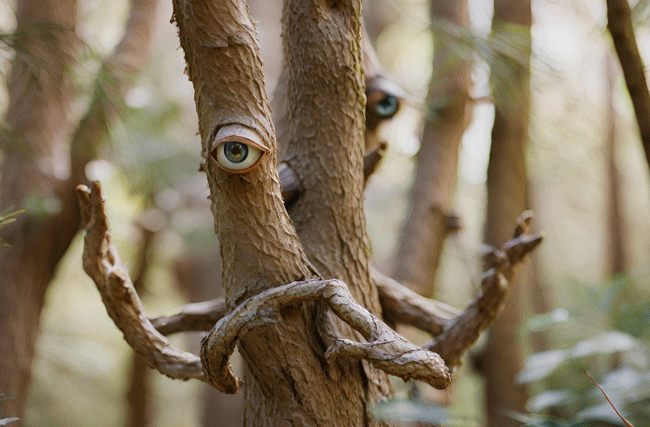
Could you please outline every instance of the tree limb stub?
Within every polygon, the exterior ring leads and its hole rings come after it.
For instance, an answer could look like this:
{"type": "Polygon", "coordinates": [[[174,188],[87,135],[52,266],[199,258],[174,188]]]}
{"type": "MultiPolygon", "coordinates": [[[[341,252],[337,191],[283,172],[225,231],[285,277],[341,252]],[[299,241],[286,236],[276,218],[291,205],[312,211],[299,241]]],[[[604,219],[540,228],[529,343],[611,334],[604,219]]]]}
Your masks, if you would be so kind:
{"type": "Polygon", "coordinates": [[[437,388],[445,388],[451,380],[451,376],[443,361],[437,354],[423,349],[409,342],[356,302],[343,282],[335,280],[296,282],[268,290],[249,299],[219,321],[202,342],[200,354],[205,374],[209,381],[219,390],[228,393],[237,393],[241,383],[234,375],[229,365],[228,360],[234,349],[238,339],[256,327],[279,322],[279,312],[282,307],[308,301],[323,301],[339,317],[360,333],[369,342],[360,343],[345,339],[339,339],[325,352],[328,360],[338,355],[368,360],[377,368],[406,380],[411,378],[423,381],[437,388]]]}
{"type": "MultiPolygon", "coordinates": [[[[300,186],[299,181],[295,173],[287,163],[281,162],[278,166],[278,171],[281,187],[281,193],[286,207],[296,202],[300,195],[300,186]]],[[[382,141],[375,147],[364,154],[364,179],[367,183],[368,178],[376,171],[385,154],[388,144],[382,141]]]]}
{"type": "Polygon", "coordinates": [[[83,259],[84,270],[94,281],[109,315],[116,325],[123,333],[125,339],[134,350],[144,357],[150,366],[170,378],[186,380],[192,378],[204,380],[199,358],[193,354],[182,351],[171,345],[165,337],[158,332],[146,318],[140,301],[125,267],[120,260],[115,247],[111,244],[100,186],[96,181],[91,188],[81,185],[77,187],[77,196],[81,207],[83,224],[86,231],[83,259]]]}
{"type": "Polygon", "coordinates": [[[506,242],[501,249],[493,251],[491,258],[491,267],[485,274],[481,282],[482,293],[458,316],[449,322],[442,333],[424,347],[441,355],[450,368],[457,367],[463,354],[478,338],[481,332],[491,324],[502,310],[504,306],[515,267],[519,265],[531,251],[539,245],[544,238],[540,235],[528,235],[523,234],[506,242]]]}
{"type": "Polygon", "coordinates": [[[152,325],[163,335],[169,335],[180,332],[193,331],[210,331],[218,321],[228,313],[227,306],[223,298],[213,300],[188,304],[184,306],[175,314],[167,317],[163,316],[149,319],[152,325]]]}

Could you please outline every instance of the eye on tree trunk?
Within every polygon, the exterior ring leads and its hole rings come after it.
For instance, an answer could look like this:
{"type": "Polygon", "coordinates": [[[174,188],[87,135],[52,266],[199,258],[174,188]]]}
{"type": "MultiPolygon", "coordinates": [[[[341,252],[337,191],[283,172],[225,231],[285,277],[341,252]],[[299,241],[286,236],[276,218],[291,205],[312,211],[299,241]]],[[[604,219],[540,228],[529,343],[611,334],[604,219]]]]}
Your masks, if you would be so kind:
{"type": "Polygon", "coordinates": [[[194,85],[205,170],[210,188],[211,207],[221,248],[225,301],[183,308],[177,316],[147,320],[127,272],[110,242],[100,185],[77,188],[86,231],[83,269],[94,279],[108,312],[127,340],[153,367],[173,378],[203,380],[230,394],[242,387],[245,395],[244,426],[369,426],[392,425],[372,417],[370,406],[392,395],[388,374],[425,381],[436,387],[445,387],[451,380],[450,368],[458,365],[458,358],[502,309],[512,269],[541,241],[541,236],[524,236],[510,241],[494,254],[496,261],[485,277],[483,292],[471,306],[456,316],[454,310],[429,301],[369,269],[369,246],[362,204],[364,180],[364,114],[365,104],[360,21],[361,1],[286,0],[282,11],[286,68],[287,147],[285,161],[299,181],[301,195],[286,213],[278,174],[276,140],[252,21],[244,1],[174,0],[174,16],[187,64],[187,74],[194,85]],[[393,321],[421,325],[439,338],[428,347],[439,349],[443,356],[406,341],[380,319],[384,313],[390,313],[393,321]],[[194,329],[205,330],[210,323],[214,325],[201,344],[200,358],[172,347],[161,333],[194,329]],[[243,383],[232,374],[227,360],[237,345],[245,364],[243,383]]]}

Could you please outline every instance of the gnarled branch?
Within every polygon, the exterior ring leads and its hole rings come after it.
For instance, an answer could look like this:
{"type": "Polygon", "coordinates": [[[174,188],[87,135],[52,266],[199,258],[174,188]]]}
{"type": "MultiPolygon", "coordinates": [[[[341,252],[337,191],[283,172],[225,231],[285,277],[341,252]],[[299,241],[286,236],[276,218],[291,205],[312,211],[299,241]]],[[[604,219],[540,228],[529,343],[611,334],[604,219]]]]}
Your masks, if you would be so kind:
{"type": "Polygon", "coordinates": [[[140,301],[125,267],[120,260],[115,247],[111,244],[101,191],[99,183],[94,183],[91,190],[82,185],[77,187],[77,195],[81,207],[83,224],[86,231],[83,259],[84,270],[94,281],[109,315],[117,326],[124,334],[125,339],[134,350],[144,357],[150,366],[170,378],[186,380],[192,378],[204,380],[199,357],[183,351],[171,345],[165,337],[158,332],[146,318],[140,301]]]}
{"type": "Polygon", "coordinates": [[[482,280],[482,293],[461,313],[449,306],[420,296],[374,270],[371,279],[380,291],[385,312],[389,313],[389,317],[431,333],[437,338],[422,348],[409,342],[356,302],[343,282],[336,280],[296,282],[268,290],[247,300],[228,315],[224,301],[220,299],[187,305],[176,315],[147,320],[127,271],[110,241],[100,186],[96,182],[91,190],[84,186],[77,188],[85,230],[84,269],[96,284],[108,313],[131,346],[154,368],[173,379],[205,379],[222,392],[235,393],[241,384],[233,375],[227,362],[238,340],[256,327],[279,321],[280,308],[308,301],[323,301],[339,317],[360,333],[369,342],[361,343],[338,337],[326,352],[326,359],[339,355],[368,360],[377,368],[407,380],[412,378],[424,381],[439,389],[444,387],[452,380],[447,367],[457,367],[462,355],[503,308],[513,270],[543,240],[541,235],[528,236],[518,227],[517,236],[495,251],[488,261],[490,269],[482,280]],[[163,335],[183,331],[208,329],[218,321],[201,345],[204,377],[199,357],[172,347],[163,335]]]}
{"type": "Polygon", "coordinates": [[[493,251],[490,260],[491,266],[483,278],[481,283],[482,293],[459,315],[450,321],[442,333],[424,347],[440,354],[450,368],[458,366],[462,355],[478,338],[480,333],[491,324],[502,310],[504,306],[515,267],[519,265],[530,252],[541,243],[543,237],[539,235],[531,235],[521,234],[502,245],[501,249],[493,251]]]}
{"type": "Polygon", "coordinates": [[[369,342],[360,343],[345,339],[339,339],[326,351],[326,357],[330,359],[339,354],[355,358],[368,360],[377,368],[407,380],[411,378],[424,381],[437,388],[445,388],[451,380],[451,376],[442,359],[436,354],[421,348],[409,342],[356,302],[343,282],[335,280],[296,282],[268,290],[247,300],[228,315],[220,320],[202,342],[200,354],[206,376],[217,389],[227,393],[236,393],[241,383],[231,371],[228,360],[233,351],[238,339],[256,327],[280,321],[279,311],[283,307],[307,301],[323,301],[340,318],[361,334],[369,342]]]}

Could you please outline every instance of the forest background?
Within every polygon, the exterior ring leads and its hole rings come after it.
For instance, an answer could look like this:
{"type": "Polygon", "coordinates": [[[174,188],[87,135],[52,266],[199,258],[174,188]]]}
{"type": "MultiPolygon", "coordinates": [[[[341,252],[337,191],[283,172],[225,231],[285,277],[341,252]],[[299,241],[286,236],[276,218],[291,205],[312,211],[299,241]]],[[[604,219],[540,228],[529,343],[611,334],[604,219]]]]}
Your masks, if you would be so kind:
{"type": "MultiPolygon", "coordinates": [[[[521,275],[533,276],[536,288],[523,288],[517,300],[525,316],[517,327],[520,350],[528,359],[518,379],[529,386],[526,414],[543,418],[554,417],[574,421],[597,418],[608,425],[621,425],[581,371],[585,368],[604,384],[622,410],[638,418],[637,425],[650,425],[650,413],[642,406],[649,401],[650,367],[650,286],[650,183],[634,115],[608,32],[605,1],[533,1],[530,62],[531,112],[526,155],[530,207],[535,213],[535,229],[545,231],[545,241],[521,275]]],[[[141,271],[144,306],[150,315],[168,313],[183,303],[216,297],[217,289],[193,289],[191,275],[209,276],[199,268],[218,254],[204,175],[198,173],[199,149],[192,87],[185,74],[175,26],[168,24],[172,5],[162,1],[157,10],[150,60],[124,97],[125,111],[110,129],[110,136],[98,159],[85,167],[88,178],[102,181],[114,241],[132,271],[141,271]]],[[[135,401],[138,387],[133,388],[133,353],[107,315],[95,288],[81,268],[82,238],[78,234],[66,254],[46,295],[24,425],[71,426],[120,425],[191,426],[211,422],[202,384],[174,381],[159,375],[149,375],[139,387],[143,401],[135,401]],[[141,421],[133,421],[133,405],[145,408],[141,421]]],[[[390,147],[365,191],[365,206],[375,266],[385,274],[393,271],[401,233],[409,211],[410,188],[414,179],[422,119],[432,110],[423,102],[433,70],[434,39],[443,26],[428,21],[429,7],[426,1],[386,0],[365,4],[367,28],[383,67],[407,92],[405,108],[379,130],[390,147]]],[[[484,249],[487,195],[486,184],[494,110],[489,76],[494,52],[520,56],[517,31],[503,47],[488,43],[493,13],[491,1],[471,0],[469,6],[470,30],[458,36],[458,48],[474,61],[471,74],[472,121],[463,135],[452,212],[462,220],[462,229],[448,236],[436,275],[435,298],[461,308],[477,293],[481,270],[480,256],[484,249]]],[[[94,87],[99,66],[120,40],[130,4],[126,1],[85,1],[79,3],[77,34],[84,43],[74,69],[78,116],[94,87]]],[[[456,377],[450,394],[439,395],[420,385],[416,394],[410,385],[398,385],[398,400],[408,412],[426,418],[429,410],[444,401],[449,425],[484,425],[486,417],[484,380],[480,374],[480,351],[485,342],[480,342],[456,377]]],[[[252,16],[256,19],[268,87],[272,90],[281,70],[280,7],[276,1],[250,1],[252,16]]],[[[21,46],[8,42],[16,24],[13,2],[0,2],[1,74],[7,78],[11,60],[21,46]]],[[[650,61],[649,7],[642,1],[633,4],[636,35],[642,57],[650,61]]],[[[27,202],[27,210],[47,212],[57,208],[52,200],[36,198],[27,202]]],[[[194,349],[198,338],[172,337],[174,344],[194,349]]],[[[517,92],[506,79],[494,90],[505,94],[517,92]]],[[[0,90],[0,110],[8,108],[7,87],[0,90]]],[[[236,412],[237,400],[224,404],[236,412]]],[[[493,65],[492,73],[504,71],[493,65]]]]}

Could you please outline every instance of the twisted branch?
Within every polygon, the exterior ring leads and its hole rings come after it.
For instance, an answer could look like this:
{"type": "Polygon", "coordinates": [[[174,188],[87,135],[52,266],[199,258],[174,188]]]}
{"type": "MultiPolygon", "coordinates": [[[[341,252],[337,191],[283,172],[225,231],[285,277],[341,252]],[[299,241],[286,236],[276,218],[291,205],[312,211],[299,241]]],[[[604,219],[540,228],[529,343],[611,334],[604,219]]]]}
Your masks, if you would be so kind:
{"type": "Polygon", "coordinates": [[[484,330],[495,320],[499,313],[503,310],[514,270],[534,248],[538,246],[544,238],[540,235],[531,235],[521,234],[506,243],[499,249],[492,252],[490,258],[490,269],[485,273],[481,284],[482,292],[462,313],[450,321],[442,333],[423,347],[440,354],[450,368],[457,367],[464,352],[478,339],[480,332],[484,330]]]}
{"type": "Polygon", "coordinates": [[[369,342],[360,343],[345,339],[339,339],[326,351],[326,358],[330,360],[339,354],[358,359],[366,359],[377,368],[406,380],[413,379],[424,381],[436,388],[445,388],[451,380],[451,376],[442,359],[436,354],[421,348],[409,342],[356,302],[343,282],[334,279],[322,281],[305,281],[292,283],[265,291],[247,300],[225,317],[220,320],[202,342],[200,354],[206,376],[213,386],[225,393],[236,393],[242,383],[233,374],[228,361],[233,351],[238,339],[257,327],[280,322],[279,312],[282,307],[308,301],[323,301],[340,318],[361,334],[369,342]]]}
{"type": "Polygon", "coordinates": [[[94,281],[109,315],[119,329],[124,333],[124,337],[131,347],[143,357],[151,367],[171,378],[186,380],[192,378],[204,380],[199,358],[193,354],[185,352],[171,345],[166,338],[157,331],[145,316],[143,308],[125,266],[120,260],[116,249],[111,243],[100,185],[96,181],[91,188],[81,185],[77,187],[77,196],[82,210],[82,222],[86,231],[83,259],[84,270],[94,281]]]}

